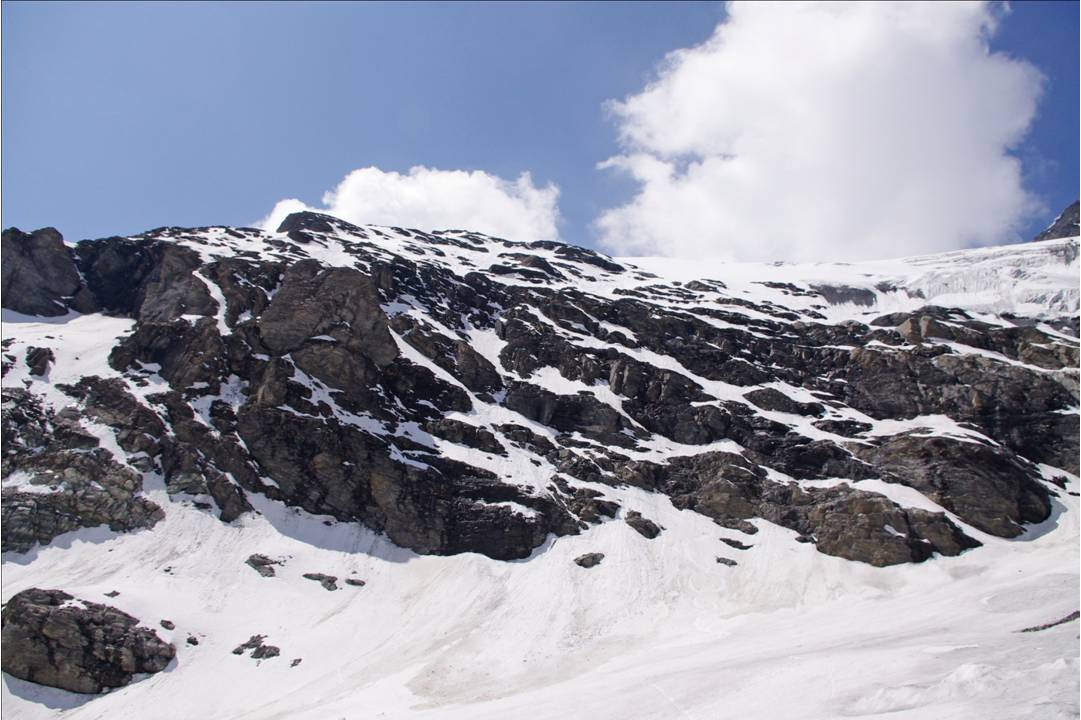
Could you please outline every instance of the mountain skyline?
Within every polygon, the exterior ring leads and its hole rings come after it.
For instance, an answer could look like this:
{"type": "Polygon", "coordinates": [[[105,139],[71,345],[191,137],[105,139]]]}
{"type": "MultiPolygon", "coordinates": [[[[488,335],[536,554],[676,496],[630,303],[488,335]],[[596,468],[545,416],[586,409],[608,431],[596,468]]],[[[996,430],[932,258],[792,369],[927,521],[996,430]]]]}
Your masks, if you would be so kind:
{"type": "Polygon", "coordinates": [[[956,27],[939,48],[916,20],[883,20],[891,11],[825,19],[795,12],[756,19],[719,4],[389,5],[177,5],[13,4],[4,5],[4,224],[25,227],[56,225],[70,239],[137,232],[156,225],[257,224],[285,197],[320,210],[325,192],[345,219],[433,229],[463,227],[524,239],[559,239],[620,254],[700,255],[703,247],[681,248],[687,237],[707,236],[711,256],[768,251],[772,260],[799,260],[801,253],[843,258],[847,246],[865,253],[903,245],[905,254],[1032,237],[1055,210],[1077,197],[1077,3],[982,4],[926,7],[937,27],[956,27]],[[700,90],[718,95],[724,126],[696,116],[693,104],[671,97],[669,123],[714,128],[680,147],[642,146],[650,121],[641,113],[651,88],[690,81],[688,66],[673,74],[675,57],[690,58],[713,78],[700,90]],[[882,67],[866,79],[803,61],[795,92],[788,85],[794,54],[821,55],[820,38],[838,32],[852,37],[852,58],[836,67],[882,67]],[[728,128],[770,127],[770,118],[806,118],[761,138],[772,155],[751,147],[721,149],[728,128]],[[768,44],[742,58],[739,37],[770,37],[754,23],[794,28],[802,50],[789,42],[775,58],[768,44]],[[891,157],[889,147],[906,148],[898,130],[921,121],[929,107],[937,113],[924,150],[891,157]],[[715,154],[732,152],[763,178],[761,187],[730,185],[715,154]],[[940,177],[946,186],[922,199],[888,200],[910,185],[904,156],[918,159],[916,180],[940,177]],[[672,185],[640,185],[643,156],[660,169],[673,149],[692,153],[675,161],[672,185]],[[727,62],[760,94],[733,102],[741,86],[724,86],[727,62]],[[1014,156],[1020,160],[1021,180],[992,188],[984,183],[1007,172],[1014,156]],[[740,244],[748,218],[776,218],[755,228],[760,242],[740,244]],[[643,214],[658,198],[673,211],[659,224],[643,214]],[[839,128],[845,143],[806,134],[816,126],[839,128]],[[856,106],[866,82],[891,90],[856,106]],[[925,48],[926,68],[902,57],[908,46],[925,48]],[[832,165],[865,175],[855,186],[832,173],[832,165]],[[790,97],[800,112],[772,106],[770,97],[790,97]],[[887,144],[854,142],[876,127],[887,144]],[[707,211],[694,197],[704,193],[722,206],[707,211]],[[952,151],[985,136],[983,151],[952,151]],[[890,74],[889,62],[900,63],[906,75],[890,74]],[[836,208],[817,219],[811,207],[836,208]],[[821,147],[816,156],[801,157],[805,147],[821,147]],[[905,120],[891,129],[890,113],[905,120]]]}

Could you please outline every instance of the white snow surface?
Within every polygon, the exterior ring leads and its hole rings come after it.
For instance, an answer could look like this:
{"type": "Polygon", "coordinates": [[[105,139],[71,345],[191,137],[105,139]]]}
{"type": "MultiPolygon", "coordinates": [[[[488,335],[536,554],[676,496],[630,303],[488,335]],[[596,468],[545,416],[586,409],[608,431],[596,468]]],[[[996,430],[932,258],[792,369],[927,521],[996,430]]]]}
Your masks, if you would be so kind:
{"type": "MultiPolygon", "coordinates": [[[[132,614],[178,648],[168,669],[101,696],[78,695],[3,676],[3,718],[119,719],[424,718],[475,720],[487,718],[866,718],[947,719],[1079,717],[1078,622],[1022,634],[1021,629],[1058,620],[1079,607],[1079,498],[1061,491],[1049,520],[1011,541],[963,528],[984,547],[920,564],[878,568],[825,555],[762,519],[753,537],[720,528],[703,515],[676,509],[667,497],[630,487],[589,486],[665,528],[655,540],[646,540],[618,518],[574,537],[550,538],[525,561],[499,562],[477,554],[419,556],[362,527],[304,513],[251,493],[247,497],[259,512],[228,525],[166,494],[159,477],[145,475],[145,494],[167,512],[154,529],[118,534],[103,528],[76,530],[28,553],[3,555],[3,600],[28,587],[61,588],[85,601],[107,603],[132,614]],[[279,657],[257,661],[230,651],[256,633],[282,650],[279,657]],[[243,562],[255,552],[283,561],[273,578],[263,578],[243,562]],[[301,575],[316,572],[338,576],[340,589],[330,592],[301,575]],[[605,553],[601,565],[585,570],[572,560],[587,551],[605,553]],[[722,536],[754,546],[741,552],[719,541],[722,536]],[[364,588],[343,584],[350,577],[365,580],[364,588]]],[[[1076,238],[861,265],[713,265],[642,257],[627,261],[662,278],[598,271],[565,284],[610,298],[616,289],[695,279],[721,280],[731,296],[771,302],[798,313],[816,304],[830,320],[861,319],[929,304],[960,306],[990,321],[1004,311],[1049,318],[1078,312],[1076,238]],[[835,305],[756,284],[764,280],[798,285],[833,284],[872,290],[874,306],[835,305]]],[[[19,358],[29,346],[51,346],[58,359],[45,379],[13,368],[3,384],[27,385],[56,408],[72,401],[52,386],[92,374],[119,377],[107,364],[108,351],[133,321],[96,315],[33,319],[4,310],[3,335],[19,358]]],[[[500,458],[434,439],[441,451],[540,489],[552,472],[513,448],[500,458]]],[[[196,247],[206,260],[241,250],[269,253],[261,232],[240,239],[213,228],[174,239],[196,247]]],[[[478,242],[476,250],[453,247],[431,260],[462,274],[497,263],[496,254],[478,242]]],[[[963,437],[974,433],[938,416],[875,423],[872,435],[916,428],[963,437]]],[[[551,433],[496,404],[478,402],[458,419],[480,425],[514,422],[551,433]]],[[[619,409],[607,385],[586,388],[546,368],[533,378],[556,393],[590,392],[619,409]]],[[[912,489],[869,479],[855,484],[909,506],[943,510],[912,489]]],[[[414,244],[407,230],[365,227],[366,239],[388,255],[414,244]]],[[[343,238],[305,246],[304,253],[333,264],[355,265],[343,238]]],[[[738,448],[734,443],[692,447],[657,440],[645,444],[651,457],[738,448]]],[[[490,331],[474,329],[469,338],[497,366],[502,342],[490,331]]],[[[695,377],[711,395],[737,401],[747,389],[695,377]]],[[[693,376],[670,357],[622,348],[640,359],[693,376]]],[[[225,334],[225,304],[218,287],[201,276],[218,304],[214,319],[225,334]]],[[[1081,490],[1078,477],[1044,465],[1046,477],[1065,477],[1073,494],[1081,490]]],[[[811,435],[807,420],[763,413],[811,435]]],[[[105,446],[124,459],[108,428],[95,427],[105,446]]],[[[583,346],[601,341],[561,327],[564,337],[583,346]]],[[[457,382],[399,341],[406,356],[457,382]]],[[[338,409],[339,420],[365,426],[371,421],[338,409]]],[[[337,409],[332,394],[309,379],[312,391],[337,409]]],[[[546,249],[527,250],[556,264],[567,261],[546,249]]],[[[148,366],[149,393],[164,381],[148,366]]],[[[777,388],[803,400],[800,388],[777,388]]],[[[452,230],[445,237],[481,238],[452,230]]],[[[756,318],[753,308],[730,309],[756,318]]],[[[230,386],[232,403],[243,390],[230,386]]]]}
{"type": "Polygon", "coordinates": [[[865,319],[890,312],[911,311],[925,305],[958,307],[974,313],[995,314],[1006,313],[1034,317],[1076,315],[1079,308],[1078,238],[1059,239],[888,260],[853,263],[729,263],[706,258],[680,259],[657,257],[616,258],[669,280],[686,281],[708,279],[723,281],[731,292],[799,307],[810,301],[761,286],[761,281],[792,283],[805,289],[816,285],[835,285],[867,290],[874,294],[874,305],[866,306],[844,303],[823,312],[832,320],[865,319]]]}

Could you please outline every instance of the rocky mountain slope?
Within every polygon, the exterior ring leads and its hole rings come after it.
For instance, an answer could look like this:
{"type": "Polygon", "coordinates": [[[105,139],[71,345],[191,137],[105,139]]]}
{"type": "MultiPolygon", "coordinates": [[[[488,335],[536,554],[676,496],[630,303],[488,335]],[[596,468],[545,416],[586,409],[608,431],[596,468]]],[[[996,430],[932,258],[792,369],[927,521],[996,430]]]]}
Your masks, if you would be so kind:
{"type": "MultiPolygon", "coordinates": [[[[1037,555],[1049,561],[1045,602],[1012,609],[1061,615],[1024,619],[1034,626],[1075,611],[1076,563],[1076,504],[1078,464],[1078,240],[1074,238],[863,265],[689,267],[661,259],[619,260],[555,242],[520,243],[468,232],[355,226],[325,215],[298,212],[273,233],[244,228],[171,228],[68,245],[51,229],[3,234],[3,506],[4,638],[5,701],[29,718],[76,706],[78,717],[116,716],[144,702],[187,696],[230,666],[222,707],[197,711],[207,717],[325,716],[337,710],[502,716],[537,693],[549,699],[598,662],[622,663],[700,627],[702,640],[739,632],[720,620],[773,611],[758,628],[765,639],[785,627],[784,609],[818,602],[824,628],[874,598],[899,611],[967,596],[942,584],[974,572],[1002,593],[1025,585],[994,570],[1037,555]],[[98,651],[93,662],[50,649],[33,671],[9,646],[46,647],[45,621],[88,632],[105,614],[121,627],[111,648],[173,646],[148,665],[98,651]],[[93,701],[24,682],[28,680],[78,692],[127,685],[134,672],[164,672],[93,701]],[[648,613],[657,611],[680,628],[653,638],[648,613]],[[518,628],[524,651],[508,650],[518,628]]],[[[595,676],[609,702],[638,683],[630,670],[595,676]]],[[[715,714],[721,698],[695,690],[690,706],[715,714]]],[[[870,713],[852,697],[822,701],[851,714],[870,713]]],[[[1076,647],[1051,674],[1063,681],[1076,667],[1076,647]]],[[[161,717],[188,717],[196,708],[163,708],[161,717]]],[[[873,708],[896,708],[891,690],[873,708]]],[[[941,711],[932,687],[926,707],[941,711]]]]}
{"type": "Polygon", "coordinates": [[[1036,242],[1052,239],[1075,237],[1081,232],[1081,201],[1075,201],[1056,217],[1052,223],[1034,239],[1036,242]]]}

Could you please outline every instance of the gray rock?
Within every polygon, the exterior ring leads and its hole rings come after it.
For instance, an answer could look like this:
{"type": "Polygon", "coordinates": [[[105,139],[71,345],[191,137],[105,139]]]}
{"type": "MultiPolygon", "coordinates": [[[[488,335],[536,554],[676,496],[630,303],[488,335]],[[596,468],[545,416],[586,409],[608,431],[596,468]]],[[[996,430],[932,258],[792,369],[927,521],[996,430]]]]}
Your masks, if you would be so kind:
{"type": "Polygon", "coordinates": [[[29,368],[32,375],[43,377],[47,374],[52,364],[55,360],[55,356],[50,348],[28,347],[26,354],[26,363],[29,368]]]}
{"type": "Polygon", "coordinates": [[[927,560],[935,552],[953,556],[980,544],[966,535],[942,514],[902,508],[883,496],[842,486],[803,489],[794,483],[782,484],[768,480],[764,471],[741,456],[724,453],[707,453],[702,455],[673,459],[666,467],[648,463],[628,463],[623,469],[624,476],[645,474],[653,486],[669,495],[677,508],[694,510],[713,518],[720,524],[737,528],[752,517],[760,517],[816,540],[817,549],[827,554],[880,566],[927,560]]]}
{"type": "Polygon", "coordinates": [[[280,655],[280,650],[277,646],[267,645],[261,645],[252,651],[251,657],[258,660],[276,657],[280,655]]]}
{"type": "Polygon", "coordinates": [[[429,325],[422,323],[411,315],[400,314],[391,319],[391,326],[411,346],[437,365],[451,374],[472,391],[480,393],[493,393],[503,389],[503,380],[494,365],[476,351],[467,343],[459,339],[448,337],[429,325]]]}
{"type": "Polygon", "coordinates": [[[605,556],[603,553],[587,553],[575,558],[574,562],[581,567],[588,569],[599,565],[605,556]]]}
{"type": "MultiPolygon", "coordinates": [[[[322,269],[317,262],[309,260],[294,264],[286,270],[281,285],[270,304],[258,320],[261,341],[274,353],[282,354],[299,349],[310,338],[323,335],[340,336],[339,343],[330,347],[357,354],[370,361],[377,368],[386,367],[399,353],[388,329],[388,321],[380,306],[380,301],[370,277],[350,268],[322,269]]],[[[354,374],[364,374],[348,365],[339,372],[350,371],[354,374]]]]}
{"type": "Polygon", "coordinates": [[[617,503],[602,499],[600,492],[586,488],[572,488],[568,486],[564,489],[569,495],[566,501],[567,508],[585,524],[598,524],[606,518],[610,519],[615,517],[620,507],[617,503]]]}
{"type": "Polygon", "coordinates": [[[258,554],[253,554],[244,562],[251,567],[263,577],[273,577],[277,574],[273,566],[282,564],[281,561],[276,561],[264,555],[258,554]]]}
{"type": "Polygon", "coordinates": [[[64,244],[61,234],[53,228],[43,228],[28,234],[10,227],[2,233],[2,306],[29,315],[57,316],[66,314],[81,286],[80,277],[70,249],[64,244]]]}
{"type": "Polygon", "coordinates": [[[654,522],[644,517],[636,511],[629,511],[626,515],[625,520],[627,524],[644,537],[648,539],[654,539],[660,534],[661,528],[654,522]]]}
{"type": "Polygon", "coordinates": [[[874,291],[864,288],[858,288],[841,285],[811,285],[812,289],[817,292],[831,305],[850,303],[862,306],[871,306],[875,304],[876,298],[874,291]]]}
{"type": "Polygon", "coordinates": [[[175,648],[161,640],[151,629],[140,627],[137,619],[112,607],[76,600],[73,596],[58,590],[35,589],[19,592],[5,606],[2,613],[3,671],[17,678],[78,693],[99,693],[105,689],[128,685],[136,673],[155,673],[164,669],[175,656],[175,648]]]}
{"type": "Polygon", "coordinates": [[[504,404],[510,409],[520,413],[527,418],[552,427],[563,432],[580,432],[585,436],[604,442],[622,446],[632,445],[633,441],[624,431],[633,433],[634,429],[620,413],[591,395],[558,395],[532,384],[519,382],[508,386],[504,404]]]}
{"type": "Polygon", "coordinates": [[[817,416],[823,415],[825,409],[821,403],[807,403],[796,401],[783,393],[773,388],[764,388],[748,392],[743,396],[762,409],[802,415],[817,416]]]}
{"type": "Polygon", "coordinates": [[[131,470],[117,464],[105,450],[99,449],[87,452],[63,452],[43,454],[30,466],[33,484],[55,488],[47,492],[22,492],[14,488],[4,488],[2,495],[2,551],[25,552],[38,543],[47,544],[56,536],[81,528],[108,525],[111,530],[122,532],[152,527],[164,517],[162,509],[150,500],[137,495],[141,488],[141,478],[131,470]]]}
{"type": "Polygon", "coordinates": [[[108,451],[98,448],[98,440],[82,426],[79,412],[69,409],[57,414],[43,406],[37,397],[20,388],[4,388],[3,393],[3,447],[2,476],[6,478],[15,472],[22,472],[35,491],[21,491],[18,486],[5,487],[2,492],[0,539],[4,551],[26,552],[37,543],[46,544],[59,534],[82,528],[105,524],[115,531],[127,531],[154,526],[164,516],[161,508],[141,495],[142,481],[140,474],[117,462],[108,451]]]}
{"type": "Polygon", "coordinates": [[[1081,611],[1073,611],[1073,612],[1055,621],[1030,627],[1024,628],[1019,632],[1036,632],[1046,630],[1066,623],[1075,621],[1081,618],[1081,611]]]}
{"type": "Polygon", "coordinates": [[[1032,240],[1039,241],[1078,236],[1081,232],[1078,227],[1081,220],[1081,203],[1075,201],[1061,212],[1057,218],[1044,230],[1032,240]]]}
{"type": "Polygon", "coordinates": [[[1039,523],[1050,515],[1050,500],[1046,487],[1034,477],[1031,471],[1000,448],[941,437],[927,437],[905,434],[884,439],[878,447],[863,446],[855,450],[882,471],[884,480],[913,487],[976,528],[1000,537],[1014,537],[1021,533],[1023,523],[1039,523]]]}
{"type": "MultiPolygon", "coordinates": [[[[333,216],[309,211],[304,211],[289,214],[282,222],[275,232],[288,234],[299,233],[333,233],[337,227],[353,228],[353,226],[333,216]]],[[[306,237],[304,241],[309,241],[306,237]]]]}
{"type": "Polygon", "coordinates": [[[456,420],[448,419],[441,419],[428,422],[423,425],[424,430],[436,436],[464,446],[499,455],[506,455],[506,450],[491,432],[483,428],[456,420]]]}
{"type": "Polygon", "coordinates": [[[264,644],[266,636],[257,634],[252,636],[246,641],[242,643],[232,650],[232,654],[241,655],[251,649],[250,658],[258,660],[269,659],[280,655],[280,649],[276,646],[264,644]]]}
{"type": "Polygon", "coordinates": [[[337,582],[338,577],[319,573],[306,573],[302,576],[307,579],[319,582],[323,588],[329,591],[333,591],[338,589],[337,582]]]}

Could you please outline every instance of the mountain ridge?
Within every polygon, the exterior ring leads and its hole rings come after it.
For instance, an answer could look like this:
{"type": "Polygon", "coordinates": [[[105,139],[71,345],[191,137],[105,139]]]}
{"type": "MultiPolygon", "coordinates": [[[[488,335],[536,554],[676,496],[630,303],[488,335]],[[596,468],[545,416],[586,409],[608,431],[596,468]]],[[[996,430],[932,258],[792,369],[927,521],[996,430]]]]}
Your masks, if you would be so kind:
{"type": "MultiPolygon", "coordinates": [[[[267,521],[281,528],[291,513],[334,527],[358,527],[421,555],[479,554],[500,561],[546,564],[560,544],[589,543],[619,524],[650,545],[703,520],[724,533],[731,573],[741,573],[743,546],[782,528],[788,545],[876,568],[941,562],[1041,536],[1077,488],[1077,239],[915,260],[918,275],[862,276],[859,266],[842,266],[801,282],[777,267],[689,281],[663,279],[621,260],[559,243],[519,243],[469,232],[356,226],[325,215],[298,212],[272,233],[248,228],[160,228],[137,236],[84,241],[69,250],[55,231],[4,231],[4,557],[28,580],[54,545],[107,524],[111,543],[161,532],[194,513],[236,529],[267,521]],[[999,287],[1000,270],[1021,267],[1032,287],[1011,309],[1047,308],[1027,315],[989,312],[975,292],[999,287]],[[927,304],[928,299],[961,295],[976,297],[971,310],[927,304]]],[[[616,561],[607,557],[584,572],[599,573],[616,561]]]]}

